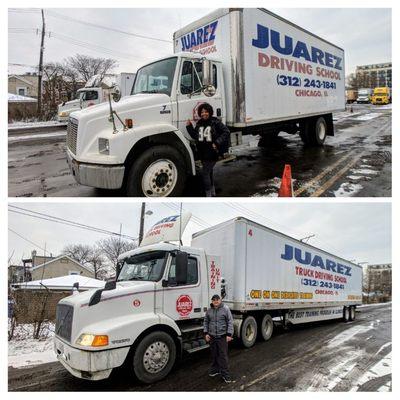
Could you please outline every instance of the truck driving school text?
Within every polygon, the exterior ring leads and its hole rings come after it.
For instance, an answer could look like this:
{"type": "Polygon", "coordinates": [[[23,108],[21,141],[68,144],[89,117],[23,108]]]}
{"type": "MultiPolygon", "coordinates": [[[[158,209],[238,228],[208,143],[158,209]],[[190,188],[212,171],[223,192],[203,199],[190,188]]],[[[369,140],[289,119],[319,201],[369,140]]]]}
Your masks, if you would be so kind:
{"type": "Polygon", "coordinates": [[[305,60],[306,62],[295,61],[287,58],[270,55],[264,52],[258,52],[258,66],[264,68],[269,68],[301,74],[319,77],[321,79],[307,78],[303,78],[299,75],[277,74],[276,81],[279,86],[303,87],[306,89],[295,89],[295,96],[316,97],[329,96],[329,90],[333,90],[337,88],[336,82],[341,80],[341,72],[343,69],[343,59],[338,56],[309,45],[301,41],[296,41],[291,36],[284,35],[284,46],[281,45],[281,34],[278,32],[262,25],[257,24],[257,38],[252,40],[252,46],[261,49],[267,49],[270,47],[277,52],[282,55],[305,60]],[[307,62],[318,64],[315,68],[307,62]],[[326,89],[323,91],[313,89],[326,89]]]}

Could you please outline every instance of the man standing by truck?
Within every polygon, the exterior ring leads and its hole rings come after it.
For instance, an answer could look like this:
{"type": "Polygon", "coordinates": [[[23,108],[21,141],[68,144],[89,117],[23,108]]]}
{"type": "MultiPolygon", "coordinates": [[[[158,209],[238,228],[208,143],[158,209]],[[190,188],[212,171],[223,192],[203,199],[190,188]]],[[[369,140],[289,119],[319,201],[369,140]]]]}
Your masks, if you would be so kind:
{"type": "Polygon", "coordinates": [[[210,308],[207,311],[204,320],[204,331],[206,341],[210,343],[210,347],[212,356],[212,364],[210,369],[209,376],[213,377],[221,374],[223,379],[226,383],[230,383],[231,379],[228,367],[228,343],[232,340],[233,330],[233,318],[230,309],[224,304],[223,304],[219,295],[216,294],[212,296],[210,308]]]}

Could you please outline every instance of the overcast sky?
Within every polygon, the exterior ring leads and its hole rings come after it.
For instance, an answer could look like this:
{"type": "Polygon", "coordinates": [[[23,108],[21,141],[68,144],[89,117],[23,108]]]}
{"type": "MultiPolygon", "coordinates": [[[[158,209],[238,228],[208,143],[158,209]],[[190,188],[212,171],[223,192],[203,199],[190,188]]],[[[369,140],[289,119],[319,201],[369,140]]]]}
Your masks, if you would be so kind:
{"type": "MultiPolygon", "coordinates": [[[[184,244],[189,245],[192,234],[205,228],[241,215],[289,235],[298,239],[314,234],[309,243],[349,260],[356,260],[356,262],[385,263],[391,262],[391,207],[389,203],[341,203],[337,202],[315,203],[298,202],[294,205],[290,203],[263,202],[265,203],[238,203],[246,209],[237,210],[237,203],[183,203],[183,210],[191,211],[198,221],[190,221],[183,237],[184,244]]],[[[12,257],[12,263],[18,263],[24,257],[29,257],[32,250],[37,249],[39,254],[43,254],[41,247],[57,256],[66,244],[78,243],[92,245],[98,240],[107,237],[106,235],[9,212],[9,228],[37,245],[36,247],[9,230],[9,252],[8,257],[12,257]]],[[[104,229],[118,232],[122,222],[122,233],[134,237],[138,236],[141,203],[112,202],[102,203],[39,203],[10,203],[16,206],[104,229]]],[[[153,211],[152,215],[146,216],[145,231],[162,218],[177,214],[170,207],[179,208],[179,203],[169,203],[169,207],[162,203],[147,204],[147,209],[153,211]]]]}
{"type": "MultiPolygon", "coordinates": [[[[77,53],[115,58],[120,65],[115,72],[135,72],[137,68],[153,59],[172,53],[172,36],[174,31],[209,13],[211,9],[182,8],[178,9],[75,9],[48,9],[46,13],[46,28],[49,33],[45,41],[45,62],[60,61],[64,58],[77,53]],[[171,41],[170,43],[139,38],[86,25],[65,19],[65,16],[138,34],[171,41]],[[94,48],[101,45],[104,49],[94,48]],[[54,17],[57,12],[58,18],[54,17]]],[[[294,9],[287,8],[270,10],[345,49],[346,59],[346,74],[354,71],[356,65],[391,61],[391,9],[352,9],[348,8],[324,9],[313,8],[294,9]]],[[[21,31],[9,30],[9,63],[32,65],[38,65],[40,37],[34,30],[41,27],[41,17],[39,12],[14,12],[9,10],[9,28],[23,28],[28,30],[21,31]]],[[[9,73],[22,73],[30,69],[9,65],[9,73]]]]}

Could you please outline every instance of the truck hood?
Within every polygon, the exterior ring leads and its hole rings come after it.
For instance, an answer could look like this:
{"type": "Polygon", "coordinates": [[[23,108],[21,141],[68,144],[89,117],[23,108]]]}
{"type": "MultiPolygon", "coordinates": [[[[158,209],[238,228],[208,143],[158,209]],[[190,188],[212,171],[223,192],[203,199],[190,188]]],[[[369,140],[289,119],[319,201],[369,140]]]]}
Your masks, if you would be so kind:
{"type": "Polygon", "coordinates": [[[114,135],[113,122],[109,120],[110,112],[109,103],[107,102],[92,106],[79,111],[75,111],[70,114],[70,118],[75,119],[78,126],[78,133],[76,151],[75,155],[79,161],[86,162],[104,163],[121,164],[125,161],[126,154],[132,146],[130,143],[137,140],[135,135],[136,131],[150,127],[154,132],[154,127],[158,125],[165,126],[171,126],[173,118],[173,112],[170,97],[164,94],[138,94],[124,97],[118,102],[112,102],[112,107],[119,117],[115,116],[114,120],[116,127],[117,133],[123,133],[123,135],[118,134],[114,135]],[[110,156],[102,156],[102,162],[99,162],[98,137],[110,139],[110,145],[111,151],[110,156]],[[123,120],[128,119],[133,119],[133,127],[124,132],[123,126],[119,119],[123,120]]]}
{"type": "MultiPolygon", "coordinates": [[[[158,106],[170,106],[170,97],[164,94],[138,94],[124,97],[118,102],[112,101],[112,108],[119,114],[123,114],[146,109],[151,107],[158,106]]],[[[81,123],[94,119],[104,117],[108,118],[110,112],[109,103],[105,102],[77,111],[70,115],[81,123]]],[[[135,122],[138,122],[139,115],[134,115],[135,122]]]]}
{"type": "Polygon", "coordinates": [[[75,99],[58,105],[58,112],[70,110],[80,109],[80,101],[79,99],[75,99]]]}
{"type": "MultiPolygon", "coordinates": [[[[146,281],[147,282],[137,281],[125,281],[123,282],[118,282],[116,289],[112,290],[104,291],[103,290],[100,302],[111,300],[114,298],[118,298],[131,295],[138,294],[149,291],[154,291],[155,287],[155,283],[146,281]]],[[[88,306],[90,299],[94,293],[98,289],[94,289],[72,295],[61,300],[60,303],[65,303],[71,305],[75,307],[83,307],[88,306]]]]}

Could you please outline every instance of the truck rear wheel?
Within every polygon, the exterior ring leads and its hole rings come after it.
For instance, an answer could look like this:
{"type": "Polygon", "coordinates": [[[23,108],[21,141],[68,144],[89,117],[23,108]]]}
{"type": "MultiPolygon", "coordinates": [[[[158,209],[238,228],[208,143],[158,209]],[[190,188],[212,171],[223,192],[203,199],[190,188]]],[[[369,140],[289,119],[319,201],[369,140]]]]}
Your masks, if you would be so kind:
{"type": "Polygon", "coordinates": [[[354,321],[356,316],[356,310],[355,306],[351,306],[349,312],[349,317],[350,321],[354,321]]]}
{"type": "Polygon", "coordinates": [[[300,124],[300,136],[304,144],[314,146],[322,146],[324,143],[327,135],[328,129],[327,123],[324,117],[317,118],[311,118],[300,124]]]}
{"type": "Polygon", "coordinates": [[[247,316],[243,322],[241,326],[240,338],[241,338],[242,345],[247,348],[249,348],[253,346],[257,338],[257,323],[254,317],[250,316],[247,316]]]}
{"type": "Polygon", "coordinates": [[[176,346],[172,337],[167,333],[160,331],[156,331],[145,337],[138,345],[133,357],[133,369],[136,376],[139,380],[145,383],[152,383],[160,380],[167,376],[174,364],[176,356],[176,346]]]}
{"type": "Polygon", "coordinates": [[[343,321],[345,322],[349,322],[350,318],[350,307],[345,306],[343,309],[343,321]]]}
{"type": "Polygon", "coordinates": [[[182,156],[179,151],[168,145],[160,145],[145,150],[134,162],[128,174],[126,185],[126,191],[129,196],[140,197],[155,197],[178,196],[182,194],[186,178],[186,171],[182,156]]]}
{"type": "Polygon", "coordinates": [[[274,327],[274,323],[272,318],[270,314],[265,314],[260,324],[260,334],[264,341],[266,341],[270,339],[273,333],[274,327]]]}

